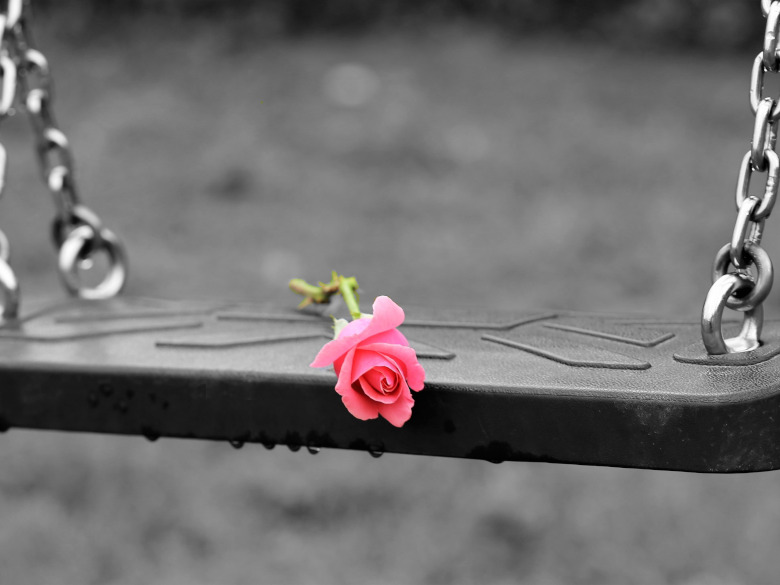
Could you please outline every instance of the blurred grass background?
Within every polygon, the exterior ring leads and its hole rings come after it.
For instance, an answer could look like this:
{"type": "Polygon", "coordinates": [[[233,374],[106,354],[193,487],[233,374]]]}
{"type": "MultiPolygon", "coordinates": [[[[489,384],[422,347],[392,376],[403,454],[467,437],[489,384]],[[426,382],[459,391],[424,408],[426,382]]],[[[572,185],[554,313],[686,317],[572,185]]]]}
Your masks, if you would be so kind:
{"type": "MultiPolygon", "coordinates": [[[[182,298],[221,298],[296,303],[285,284],[292,276],[320,279],[332,268],[358,276],[367,297],[387,293],[400,303],[642,312],[696,319],[709,283],[709,264],[734,224],[733,184],[753,127],[746,96],[750,64],[763,34],[758,2],[539,2],[378,2],[297,0],[257,3],[94,1],[41,7],[34,32],[56,75],[58,119],[74,146],[84,198],[125,238],[134,264],[128,294],[182,298]]],[[[537,464],[503,464],[387,455],[377,461],[365,453],[326,451],[317,456],[249,445],[239,452],[224,444],[12,431],[0,437],[0,584],[491,583],[739,584],[775,583],[780,565],[780,475],[720,476],[537,464]]],[[[60,298],[47,231],[53,208],[38,177],[27,122],[20,115],[3,123],[2,140],[10,152],[10,173],[0,223],[9,235],[26,298],[60,298]]],[[[779,259],[778,231],[769,220],[765,248],[779,259]]],[[[780,297],[774,293],[766,306],[769,317],[780,315],[780,297]]]]}

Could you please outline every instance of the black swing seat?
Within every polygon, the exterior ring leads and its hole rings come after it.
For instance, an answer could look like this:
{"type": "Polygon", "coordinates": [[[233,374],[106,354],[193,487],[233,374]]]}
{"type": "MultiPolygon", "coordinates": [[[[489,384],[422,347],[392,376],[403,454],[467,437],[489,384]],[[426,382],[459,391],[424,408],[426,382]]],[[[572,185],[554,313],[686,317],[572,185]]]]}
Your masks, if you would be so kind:
{"type": "Polygon", "coordinates": [[[329,320],[318,315],[260,305],[121,298],[109,301],[70,301],[38,308],[0,327],[0,430],[18,428],[220,440],[242,443],[335,448],[481,459],[492,461],[536,461],[710,472],[747,472],[780,468],[780,358],[780,323],[767,323],[762,348],[742,354],[707,356],[701,344],[699,324],[565,312],[408,310],[403,328],[427,373],[425,389],[416,394],[412,419],[399,429],[382,420],[360,421],[349,415],[334,390],[334,371],[311,369],[308,364],[331,335],[329,320]]]}

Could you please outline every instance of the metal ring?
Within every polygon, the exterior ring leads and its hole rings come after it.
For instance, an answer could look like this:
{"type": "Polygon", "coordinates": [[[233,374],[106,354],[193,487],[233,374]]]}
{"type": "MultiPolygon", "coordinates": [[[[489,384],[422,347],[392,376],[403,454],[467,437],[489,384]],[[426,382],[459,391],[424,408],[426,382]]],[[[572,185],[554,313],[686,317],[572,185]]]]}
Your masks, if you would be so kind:
{"type": "MultiPolygon", "coordinates": [[[[94,211],[82,204],[76,203],[70,210],[68,220],[71,226],[80,226],[84,225],[89,227],[93,233],[93,240],[91,243],[92,246],[101,247],[103,242],[102,234],[105,230],[101,219],[94,211]]],[[[84,251],[89,254],[89,249],[84,251]]]]}
{"type": "Polygon", "coordinates": [[[724,340],[722,332],[722,315],[729,298],[743,290],[752,285],[739,274],[726,274],[718,279],[711,287],[703,305],[701,327],[702,337],[707,353],[711,355],[721,355],[729,353],[738,353],[753,350],[760,346],[760,340],[763,324],[763,307],[760,305],[744,314],[741,331],[737,337],[724,340]]]}
{"type": "Polygon", "coordinates": [[[107,228],[102,229],[100,234],[101,244],[97,244],[94,231],[87,225],[82,225],[71,231],[63,243],[59,253],[58,265],[61,278],[65,287],[70,294],[84,299],[95,300],[108,299],[118,294],[124,286],[127,274],[127,259],[123,246],[115,234],[107,228]],[[84,258],[87,253],[93,254],[99,250],[103,250],[108,255],[110,266],[104,279],[97,285],[93,287],[82,286],[81,279],[78,272],[78,265],[84,258]]]}
{"type": "Polygon", "coordinates": [[[780,3],[772,3],[766,17],[766,23],[763,50],[763,63],[767,71],[777,72],[780,65],[777,52],[778,44],[778,37],[780,34],[780,3]]]}
{"type": "MultiPolygon", "coordinates": [[[[764,150],[765,160],[768,164],[766,183],[761,203],[754,213],[753,220],[760,220],[768,218],[775,203],[780,185],[780,158],[777,153],[772,150],[764,150]]],[[[754,171],[752,164],[752,152],[748,151],[743,158],[739,170],[736,189],[736,204],[738,211],[748,197],[751,178],[754,171]]]]}
{"type": "Polygon", "coordinates": [[[81,261],[91,255],[92,251],[95,247],[99,248],[102,244],[102,234],[104,231],[103,223],[99,216],[89,208],[81,204],[77,203],[66,210],[63,214],[56,217],[52,225],[52,238],[56,248],[61,248],[64,242],[72,231],[77,228],[83,226],[89,227],[92,231],[93,236],[91,242],[82,250],[81,261]]]}
{"type": "MultiPolygon", "coordinates": [[[[764,76],[765,70],[763,62],[763,52],[761,52],[755,58],[751,72],[750,85],[750,91],[749,95],[752,112],[755,114],[758,108],[760,102],[763,98],[764,80],[764,76]]],[[[771,118],[773,122],[780,118],[780,102],[776,102],[771,114],[771,118]]]]}
{"type": "MultiPolygon", "coordinates": [[[[751,225],[756,225],[752,218],[753,212],[760,203],[758,198],[751,196],[745,200],[739,211],[732,236],[730,247],[730,256],[731,262],[736,268],[741,269],[747,267],[744,257],[744,246],[750,234],[751,225]]],[[[752,243],[759,244],[754,239],[752,243]]]]}
{"type": "MultiPolygon", "coordinates": [[[[744,244],[743,256],[749,260],[749,265],[755,266],[757,272],[753,288],[743,296],[733,295],[726,299],[726,306],[736,311],[749,311],[760,305],[768,296],[773,284],[773,268],[771,260],[766,252],[759,246],[749,241],[744,244]]],[[[712,279],[714,283],[729,273],[727,271],[730,264],[730,257],[731,243],[722,247],[718,252],[713,266],[712,279]]],[[[750,276],[741,274],[744,280],[751,282],[750,276]]]]}

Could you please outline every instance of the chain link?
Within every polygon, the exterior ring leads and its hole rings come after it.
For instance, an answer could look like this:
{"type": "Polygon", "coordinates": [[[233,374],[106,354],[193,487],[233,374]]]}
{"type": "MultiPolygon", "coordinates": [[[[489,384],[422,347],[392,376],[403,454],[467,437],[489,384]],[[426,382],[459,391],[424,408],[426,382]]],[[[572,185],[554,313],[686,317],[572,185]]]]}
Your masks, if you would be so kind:
{"type": "MultiPolygon", "coordinates": [[[[114,233],[106,227],[95,213],[81,203],[75,176],[74,157],[67,137],[57,124],[53,109],[53,81],[47,57],[36,47],[30,29],[30,0],[7,0],[5,12],[0,11],[0,32],[2,43],[0,50],[0,120],[11,114],[16,103],[27,112],[36,139],[36,151],[43,179],[57,206],[57,215],[52,226],[52,238],[58,251],[58,267],[62,282],[70,293],[83,298],[96,299],[109,298],[119,293],[124,286],[127,270],[127,259],[122,244],[114,233]],[[103,278],[96,286],[86,286],[82,280],[80,271],[93,265],[92,259],[97,254],[107,255],[109,265],[103,278]]],[[[0,288],[4,285],[2,274],[2,258],[0,258],[0,288]]]]}
{"type": "MultiPolygon", "coordinates": [[[[775,151],[764,148],[764,158],[763,165],[767,171],[764,193],[754,214],[754,219],[766,219],[771,212],[775,203],[780,185],[780,157],[775,151]]],[[[758,165],[752,158],[752,148],[744,156],[739,169],[736,191],[736,205],[738,211],[749,196],[749,188],[754,169],[758,165]]]]}
{"type": "Polygon", "coordinates": [[[777,72],[780,65],[777,52],[778,48],[778,37],[780,37],[780,3],[775,2],[770,5],[770,8],[766,16],[766,20],[767,18],[762,56],[763,66],[768,71],[777,72]]]}
{"type": "Polygon", "coordinates": [[[739,210],[737,220],[734,229],[729,247],[729,256],[732,265],[739,269],[747,269],[744,254],[744,248],[749,238],[754,244],[759,244],[762,233],[762,229],[757,226],[762,226],[764,220],[756,221],[753,219],[755,210],[761,202],[756,196],[752,196],[745,199],[739,210]]]}
{"type": "Polygon", "coordinates": [[[739,168],[736,190],[737,218],[730,242],[719,250],[713,268],[713,283],[705,300],[702,315],[702,337],[707,352],[712,355],[749,351],[759,346],[763,320],[762,304],[771,291],[774,274],[770,258],[760,245],[766,220],[770,215],[777,199],[780,186],[780,157],[775,150],[780,112],[780,99],[764,96],[764,77],[767,72],[780,73],[780,0],[761,0],[761,9],[766,21],[762,51],[754,59],[750,79],[750,104],[755,120],[750,150],[744,155],[739,168]],[[736,338],[724,340],[721,328],[722,313],[726,307],[744,313],[742,330],[736,338]],[[750,195],[750,184],[753,173],[766,173],[762,196],[750,195]]]}
{"type": "Polygon", "coordinates": [[[774,151],[777,138],[777,122],[771,121],[771,113],[774,103],[771,98],[765,98],[760,101],[758,108],[757,107],[751,149],[751,162],[755,171],[767,171],[767,152],[774,151]]]}

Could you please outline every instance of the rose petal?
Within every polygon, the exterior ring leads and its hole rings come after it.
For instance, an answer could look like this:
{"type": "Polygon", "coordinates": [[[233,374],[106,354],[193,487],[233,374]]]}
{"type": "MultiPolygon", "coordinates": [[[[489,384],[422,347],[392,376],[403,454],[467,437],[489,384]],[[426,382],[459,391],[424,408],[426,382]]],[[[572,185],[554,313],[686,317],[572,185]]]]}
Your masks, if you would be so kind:
{"type": "Polygon", "coordinates": [[[379,392],[386,395],[395,391],[398,387],[399,373],[393,369],[388,367],[377,367],[365,373],[361,378],[365,380],[369,384],[379,392]]]}
{"type": "MultiPolygon", "coordinates": [[[[402,389],[401,393],[397,401],[391,404],[385,404],[379,405],[379,414],[388,421],[392,425],[400,428],[410,419],[414,402],[408,387],[402,389]]],[[[403,383],[404,387],[407,384],[403,383]]]]}
{"type": "Polygon", "coordinates": [[[347,353],[343,360],[337,383],[335,387],[336,392],[342,396],[342,401],[350,413],[358,419],[365,420],[377,418],[379,403],[373,401],[366,397],[363,392],[354,388],[350,379],[350,374],[355,353],[354,349],[347,353]]]}
{"type": "Polygon", "coordinates": [[[341,357],[334,361],[333,365],[335,372],[337,376],[340,376],[341,369],[345,360],[346,354],[345,356],[341,356],[341,357]]]}
{"type": "Polygon", "coordinates": [[[357,347],[354,351],[354,356],[351,365],[351,372],[350,383],[356,382],[359,378],[367,372],[378,367],[387,367],[395,370],[399,376],[403,376],[403,370],[392,360],[374,351],[363,351],[363,347],[357,347]]]}
{"type": "Polygon", "coordinates": [[[337,371],[338,379],[335,388],[336,392],[341,395],[344,396],[352,387],[353,380],[351,378],[352,366],[356,351],[357,350],[353,349],[347,353],[342,362],[338,372],[337,371]]]}
{"type": "Polygon", "coordinates": [[[363,319],[354,321],[342,330],[338,338],[326,344],[320,351],[312,363],[310,367],[324,367],[330,365],[352,348],[364,340],[373,336],[393,329],[399,326],[404,320],[404,310],[386,296],[378,296],[373,304],[373,318],[365,319],[369,324],[360,331],[356,331],[362,323],[363,319]],[[348,329],[355,323],[360,324],[348,329]],[[349,333],[355,331],[354,335],[349,333]]]}
{"type": "Polygon", "coordinates": [[[325,344],[318,353],[310,367],[325,367],[335,362],[359,342],[358,336],[367,328],[370,323],[371,319],[367,318],[362,318],[351,322],[347,326],[342,329],[337,338],[325,344]]]}
{"type": "Polygon", "coordinates": [[[368,420],[378,418],[380,403],[373,401],[360,392],[351,387],[346,392],[342,394],[342,402],[350,413],[357,418],[361,420],[368,420]]]}
{"type": "MultiPolygon", "coordinates": [[[[404,372],[400,364],[396,362],[394,358],[390,356],[384,355],[383,357],[391,364],[391,368],[398,372],[404,372]]],[[[399,378],[401,382],[402,392],[408,392],[409,388],[407,380],[405,376],[402,373],[399,378]]],[[[422,390],[422,382],[419,389],[422,390]]]]}
{"type": "Polygon", "coordinates": [[[359,382],[361,388],[366,397],[375,402],[383,404],[390,404],[398,400],[399,396],[399,390],[403,379],[394,374],[392,371],[388,370],[392,376],[392,384],[388,391],[384,391],[381,379],[386,378],[375,369],[360,377],[359,382]],[[381,380],[375,381],[368,377],[374,373],[381,380]]]}
{"type": "Polygon", "coordinates": [[[371,335],[396,328],[402,324],[405,318],[404,310],[387,296],[377,296],[372,306],[373,316],[371,323],[371,335]]]}
{"type": "Polygon", "coordinates": [[[370,317],[362,317],[359,319],[353,320],[343,327],[336,338],[348,337],[360,334],[367,328],[370,323],[371,319],[370,317]]]}
{"type": "Polygon", "coordinates": [[[378,334],[364,340],[363,343],[367,344],[370,343],[387,343],[396,344],[404,346],[410,346],[410,344],[406,337],[397,329],[393,329],[378,334]]]}
{"type": "Polygon", "coordinates": [[[392,358],[403,370],[407,383],[411,389],[418,391],[423,389],[425,376],[425,372],[423,368],[419,363],[414,349],[395,344],[377,343],[361,345],[360,350],[364,352],[375,352],[388,358],[392,358]]]}

